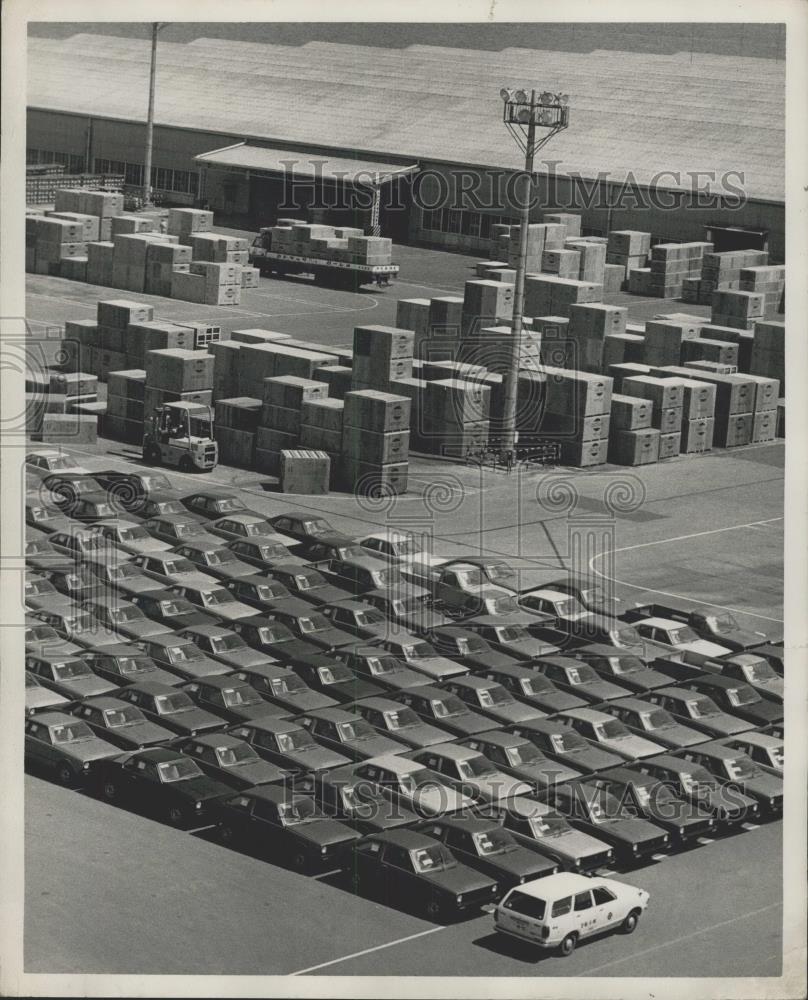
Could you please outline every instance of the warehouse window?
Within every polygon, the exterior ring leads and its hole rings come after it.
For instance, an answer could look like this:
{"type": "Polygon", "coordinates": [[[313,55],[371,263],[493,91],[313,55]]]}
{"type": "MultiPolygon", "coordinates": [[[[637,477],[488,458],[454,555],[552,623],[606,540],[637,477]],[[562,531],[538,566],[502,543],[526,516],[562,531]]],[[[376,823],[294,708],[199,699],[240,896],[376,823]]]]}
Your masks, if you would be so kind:
{"type": "Polygon", "coordinates": [[[126,164],[122,161],[115,161],[104,159],[100,159],[96,158],[94,162],[94,169],[97,174],[110,174],[121,175],[125,173],[126,164]]]}
{"type": "MultiPolygon", "coordinates": [[[[152,167],[151,178],[152,187],[161,191],[186,193],[196,196],[198,192],[198,172],[160,167],[152,167]]],[[[144,168],[143,164],[96,158],[94,164],[96,173],[105,174],[123,174],[126,184],[136,187],[142,187],[144,176],[144,168]]]]}
{"type": "Polygon", "coordinates": [[[71,173],[81,173],[84,168],[84,157],[79,155],[61,152],[32,149],[26,149],[26,156],[27,164],[50,164],[55,163],[62,164],[71,173]]]}
{"type": "Polygon", "coordinates": [[[144,167],[142,164],[124,163],[124,176],[126,184],[139,187],[143,185],[144,177],[144,167]]]}

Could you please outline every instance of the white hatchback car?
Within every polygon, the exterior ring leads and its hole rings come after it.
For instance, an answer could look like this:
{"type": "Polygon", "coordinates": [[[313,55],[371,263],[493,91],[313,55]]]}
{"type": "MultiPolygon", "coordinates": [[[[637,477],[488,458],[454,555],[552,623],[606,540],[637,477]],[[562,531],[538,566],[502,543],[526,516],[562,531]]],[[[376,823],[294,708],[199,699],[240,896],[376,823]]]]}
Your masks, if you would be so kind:
{"type": "Polygon", "coordinates": [[[560,872],[515,887],[502,898],[494,912],[495,930],[543,948],[557,948],[562,956],[569,956],[574,950],[579,940],[612,930],[632,934],[649,900],[649,895],[646,891],[612,879],[586,876],[570,872],[560,872]]]}

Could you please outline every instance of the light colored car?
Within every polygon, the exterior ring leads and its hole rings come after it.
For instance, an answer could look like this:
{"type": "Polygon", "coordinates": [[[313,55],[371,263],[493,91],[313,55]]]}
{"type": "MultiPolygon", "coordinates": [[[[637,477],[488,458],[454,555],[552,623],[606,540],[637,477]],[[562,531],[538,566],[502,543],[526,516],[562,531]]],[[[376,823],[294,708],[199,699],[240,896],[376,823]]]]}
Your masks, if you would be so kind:
{"type": "Polygon", "coordinates": [[[266,519],[259,515],[249,512],[238,512],[228,514],[210,522],[206,525],[208,532],[225,537],[228,541],[249,538],[268,543],[283,544],[288,540],[286,536],[280,535],[266,519]]]}
{"type": "Polygon", "coordinates": [[[411,752],[407,756],[437,773],[445,784],[473,797],[480,802],[494,803],[520,796],[530,795],[533,790],[531,785],[501,770],[483,754],[468,747],[457,744],[444,743],[411,752]]]}
{"type": "Polygon", "coordinates": [[[545,949],[558,949],[563,957],[572,954],[579,940],[611,930],[619,930],[626,934],[633,933],[650,897],[645,890],[611,879],[587,876],[571,872],[560,872],[516,887],[504,896],[494,910],[494,927],[497,932],[507,934],[545,949]]]}
{"type": "Polygon", "coordinates": [[[588,741],[618,755],[626,760],[632,761],[665,752],[665,746],[633,733],[619,720],[604,712],[589,708],[577,708],[558,713],[557,720],[572,728],[588,741]]]}
{"type": "Polygon", "coordinates": [[[401,802],[427,818],[457,812],[474,805],[473,799],[449,787],[441,777],[422,764],[400,756],[387,754],[363,761],[355,768],[357,776],[368,781],[372,786],[393,802],[401,802]]]}
{"type": "Polygon", "coordinates": [[[69,699],[52,690],[42,686],[35,676],[26,670],[25,675],[25,713],[30,714],[47,709],[60,708],[69,704],[69,699]]]}
{"type": "Polygon", "coordinates": [[[359,540],[359,544],[373,554],[390,562],[402,564],[407,563],[418,563],[424,567],[436,567],[446,562],[446,558],[430,554],[429,536],[393,529],[388,529],[368,534],[359,540]]]}
{"type": "Polygon", "coordinates": [[[384,648],[399,658],[404,660],[414,669],[437,681],[442,681],[448,678],[467,675],[469,671],[467,667],[445,656],[439,654],[430,643],[406,632],[400,631],[391,638],[385,638],[381,643],[384,648]]]}
{"type": "Polygon", "coordinates": [[[716,658],[732,653],[731,649],[708,640],[700,638],[690,626],[671,620],[660,618],[647,618],[633,623],[641,637],[675,650],[694,654],[700,657],[716,658]]]}
{"type": "Polygon", "coordinates": [[[748,732],[741,735],[725,740],[726,746],[743,752],[755,763],[772,770],[782,775],[784,767],[784,740],[780,737],[766,733],[756,732],[748,732]]]}
{"type": "Polygon", "coordinates": [[[90,474],[88,469],[79,465],[72,457],[58,449],[44,449],[26,453],[25,461],[26,471],[42,478],[55,473],[90,474]]]}
{"type": "Polygon", "coordinates": [[[92,528],[115,545],[133,555],[149,554],[168,551],[171,547],[169,543],[156,538],[149,534],[141,522],[128,517],[121,517],[113,519],[105,519],[97,521],[92,528]]]}
{"type": "Polygon", "coordinates": [[[196,607],[224,621],[232,621],[255,616],[255,609],[244,603],[237,600],[231,591],[222,586],[218,581],[208,585],[196,586],[177,585],[170,588],[171,592],[187,600],[196,607]]]}

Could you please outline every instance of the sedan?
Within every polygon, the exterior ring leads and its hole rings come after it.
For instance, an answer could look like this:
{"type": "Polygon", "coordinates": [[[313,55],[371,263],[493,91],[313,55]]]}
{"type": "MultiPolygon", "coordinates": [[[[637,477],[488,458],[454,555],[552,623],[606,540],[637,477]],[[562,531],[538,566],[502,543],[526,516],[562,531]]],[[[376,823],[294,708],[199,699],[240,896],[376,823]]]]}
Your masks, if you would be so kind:
{"type": "Polygon", "coordinates": [[[175,491],[163,490],[147,497],[135,508],[130,509],[129,512],[145,521],[155,518],[160,518],[173,515],[183,515],[188,513],[182,502],[181,496],[175,491]]]}
{"type": "Polygon", "coordinates": [[[84,607],[90,614],[109,628],[127,639],[137,641],[168,632],[167,625],[148,619],[142,609],[137,603],[115,596],[104,601],[94,600],[85,601],[84,607]]]}
{"type": "Polygon", "coordinates": [[[214,676],[186,683],[181,687],[199,707],[212,712],[229,722],[239,722],[268,717],[276,718],[283,717],[287,714],[283,709],[269,703],[245,681],[231,675],[226,676],[214,676]]]}
{"type": "Polygon", "coordinates": [[[220,539],[206,531],[204,525],[197,519],[186,514],[173,514],[148,519],[144,523],[145,530],[153,537],[167,543],[172,547],[192,542],[196,544],[219,546],[220,539]]]}
{"type": "Polygon", "coordinates": [[[116,694],[120,699],[139,708],[147,718],[181,736],[194,736],[203,732],[223,729],[226,725],[225,719],[208,711],[198,708],[191,699],[187,692],[153,681],[142,681],[122,689],[116,694]]]}
{"type": "Polygon", "coordinates": [[[269,614],[272,619],[283,624],[294,634],[324,651],[328,652],[355,644],[355,638],[352,634],[337,627],[327,618],[315,611],[308,605],[305,610],[301,608],[281,605],[273,608],[269,614]]]}
{"type": "Polygon", "coordinates": [[[40,537],[35,537],[33,529],[29,529],[26,533],[25,554],[26,567],[42,572],[46,572],[56,569],[70,571],[75,565],[74,558],[55,548],[44,534],[40,537]]]}
{"type": "Polygon", "coordinates": [[[429,637],[439,652],[464,665],[474,672],[484,671],[506,664],[513,664],[519,662],[517,657],[497,651],[483,638],[470,629],[449,626],[431,630],[429,637]]]}
{"type": "Polygon", "coordinates": [[[784,680],[763,657],[754,652],[737,653],[720,661],[706,660],[701,665],[704,672],[718,673],[722,676],[740,681],[752,687],[764,698],[782,704],[784,691],[784,680]]]}
{"type": "Polygon", "coordinates": [[[110,743],[125,750],[139,749],[160,744],[175,739],[175,733],[147,719],[138,708],[116,697],[102,696],[86,699],[72,709],[72,713],[88,725],[95,734],[110,743]]]}
{"type": "Polygon", "coordinates": [[[209,531],[230,541],[242,539],[254,539],[282,545],[286,536],[278,535],[268,521],[261,515],[254,512],[244,510],[240,512],[223,516],[211,521],[207,526],[209,531]]]}
{"type": "Polygon", "coordinates": [[[42,686],[70,700],[80,699],[94,695],[105,694],[115,690],[115,686],[94,673],[84,660],[74,656],[51,653],[34,654],[27,653],[25,657],[25,669],[34,675],[42,686]]]}
{"type": "Polygon", "coordinates": [[[559,652],[558,648],[532,635],[523,624],[509,622],[505,619],[494,616],[487,616],[463,620],[463,627],[473,631],[486,641],[495,650],[517,659],[531,659],[536,657],[552,655],[559,652]]]}
{"type": "Polygon", "coordinates": [[[182,740],[174,744],[174,748],[186,756],[194,760],[204,773],[236,790],[241,790],[261,785],[282,782],[289,773],[261,758],[251,745],[225,732],[201,735],[182,740]]]}
{"type": "Polygon", "coordinates": [[[581,772],[549,758],[532,742],[524,737],[502,731],[494,730],[463,739],[460,745],[481,753],[499,769],[530,785],[532,793],[536,793],[558,781],[567,781],[579,777],[581,772]]]}
{"type": "Polygon", "coordinates": [[[250,744],[261,757],[285,769],[303,773],[334,769],[350,763],[349,758],[326,747],[315,741],[311,733],[297,722],[285,719],[264,718],[247,724],[236,725],[229,730],[232,735],[250,744]]]}
{"type": "Polygon", "coordinates": [[[207,615],[224,623],[229,623],[233,621],[254,616],[254,609],[237,599],[231,591],[217,583],[213,582],[202,586],[176,585],[169,588],[170,592],[181,599],[186,601],[207,615]]]}
{"type": "Polygon", "coordinates": [[[577,733],[557,720],[539,719],[511,727],[511,732],[532,742],[549,758],[582,773],[588,774],[623,763],[623,759],[617,755],[595,746],[584,739],[577,733]]]}
{"type": "Polygon", "coordinates": [[[702,765],[670,754],[666,754],[641,761],[636,766],[638,770],[668,784],[673,792],[704,809],[716,823],[726,826],[732,826],[756,818],[759,808],[755,799],[742,793],[736,784],[719,780],[702,765]]]}
{"type": "Polygon", "coordinates": [[[422,721],[414,711],[387,697],[369,697],[356,702],[350,706],[351,710],[357,712],[378,732],[390,736],[412,748],[418,749],[445,742],[451,737],[448,731],[422,721]]]}
{"type": "Polygon", "coordinates": [[[635,734],[649,739],[667,749],[678,750],[705,741],[707,737],[702,731],[681,724],[666,710],[640,698],[624,698],[604,704],[602,711],[620,720],[625,727],[635,734]]]}
{"type": "Polygon", "coordinates": [[[25,714],[28,715],[48,709],[59,708],[69,705],[69,700],[61,695],[42,686],[34,675],[28,671],[25,671],[25,714]]]}
{"type": "Polygon", "coordinates": [[[327,815],[347,824],[364,835],[380,832],[414,823],[419,819],[418,815],[399,803],[392,805],[370,782],[357,776],[355,765],[347,765],[334,770],[296,776],[294,780],[294,788],[312,796],[320,809],[327,815]]]}
{"type": "Polygon", "coordinates": [[[494,880],[459,862],[445,846],[422,832],[407,830],[393,830],[364,839],[353,847],[350,864],[354,887],[358,893],[368,889],[390,904],[416,906],[431,919],[445,919],[469,912],[475,912],[498,897],[500,889],[494,880]]]}
{"type": "Polygon", "coordinates": [[[230,624],[231,630],[243,638],[248,645],[269,657],[288,665],[309,661],[312,656],[316,657],[320,656],[320,649],[313,644],[297,639],[285,625],[268,616],[255,614],[254,617],[238,620],[230,624]]]}
{"type": "Polygon", "coordinates": [[[492,680],[476,676],[449,679],[442,686],[445,690],[455,695],[474,710],[490,718],[499,725],[509,725],[544,717],[543,712],[521,701],[517,701],[507,688],[492,680]]]}
{"type": "Polygon", "coordinates": [[[519,664],[506,664],[484,672],[484,677],[501,685],[506,689],[519,701],[543,713],[552,714],[567,709],[583,707],[587,704],[585,700],[560,689],[545,675],[525,665],[519,664]]]}
{"type": "Polygon", "coordinates": [[[162,635],[151,637],[140,644],[144,652],[160,667],[185,681],[194,680],[213,675],[222,675],[228,672],[228,666],[208,656],[191,641],[182,634],[167,633],[162,635]]]}
{"type": "Polygon", "coordinates": [[[108,801],[141,808],[165,817],[174,826],[198,826],[211,821],[213,804],[232,793],[231,787],[204,774],[195,761],[171,748],[151,748],[121,755],[106,762],[99,769],[99,779],[103,795],[108,801]]]}
{"type": "Polygon", "coordinates": [[[390,691],[401,691],[429,684],[429,677],[409,668],[406,664],[377,646],[343,646],[333,654],[348,666],[359,678],[369,678],[382,687],[390,691]]]}
{"type": "Polygon", "coordinates": [[[74,520],[95,526],[97,523],[115,516],[115,510],[107,495],[99,493],[76,497],[70,505],[64,507],[65,512],[74,520]]]}
{"type": "Polygon", "coordinates": [[[222,540],[211,536],[215,541],[209,542],[195,538],[178,545],[175,550],[178,555],[184,557],[196,566],[199,572],[215,577],[225,583],[230,580],[254,575],[254,568],[242,560],[229,548],[222,544],[222,540]]]}
{"type": "Polygon", "coordinates": [[[30,472],[41,478],[57,472],[77,475],[88,474],[88,470],[81,466],[68,454],[58,449],[39,449],[35,451],[27,451],[25,458],[25,466],[26,472],[30,472]]]}
{"type": "Polygon", "coordinates": [[[452,620],[429,605],[429,591],[421,587],[409,586],[400,586],[392,589],[371,590],[362,595],[362,600],[381,611],[389,621],[401,629],[424,637],[432,630],[449,624],[452,620]]]}
{"type": "Polygon", "coordinates": [[[234,671],[232,676],[247,683],[265,699],[290,714],[299,714],[303,712],[336,706],[338,701],[318,691],[312,690],[292,669],[273,662],[266,662],[234,671]]]}
{"type": "Polygon", "coordinates": [[[635,735],[619,721],[605,712],[583,707],[560,713],[557,717],[558,721],[574,730],[585,739],[594,745],[616,754],[624,760],[632,761],[657,754],[664,751],[665,747],[644,737],[635,735]]]}
{"type": "Polygon", "coordinates": [[[25,719],[25,762],[54,772],[57,779],[63,786],[84,783],[95,774],[101,762],[120,753],[119,748],[105,740],[97,737],[85,723],[66,713],[57,711],[46,711],[25,719]]]}
{"type": "Polygon", "coordinates": [[[783,813],[783,781],[782,776],[763,768],[745,753],[719,741],[713,741],[685,750],[682,755],[685,760],[701,765],[720,780],[732,783],[744,793],[757,801],[761,812],[771,815],[783,813]]]}
{"type": "Polygon", "coordinates": [[[123,644],[112,644],[99,647],[91,647],[81,652],[82,658],[96,674],[117,687],[122,687],[145,680],[155,681],[172,686],[178,685],[182,682],[179,676],[160,667],[137,645],[123,644]]]}
{"type": "Polygon", "coordinates": [[[216,619],[197,610],[190,602],[168,590],[155,590],[134,596],[133,603],[150,619],[163,627],[163,631],[176,631],[199,624],[216,624],[216,619]]]}
{"type": "Polygon", "coordinates": [[[675,719],[692,728],[700,730],[713,738],[732,736],[752,728],[751,724],[738,716],[722,711],[716,703],[705,694],[682,687],[667,687],[654,690],[647,695],[646,700],[668,711],[675,719]]]}
{"type": "Polygon", "coordinates": [[[53,606],[48,611],[34,611],[35,616],[50,626],[64,639],[74,642],[83,647],[99,646],[123,642],[124,638],[110,629],[87,612],[77,608],[66,598],[67,603],[53,606]]]}
{"type": "Polygon", "coordinates": [[[784,742],[782,737],[767,733],[750,732],[723,741],[725,745],[746,754],[752,761],[766,769],[771,770],[782,776],[784,768],[784,742]]]}
{"type": "Polygon", "coordinates": [[[394,754],[405,751],[406,747],[396,739],[380,734],[359,715],[339,707],[333,707],[308,712],[296,720],[305,728],[323,745],[355,761],[368,759],[376,756],[394,754]]]}
{"type": "Polygon", "coordinates": [[[473,799],[448,785],[439,775],[420,763],[399,755],[384,755],[356,765],[356,774],[367,782],[394,805],[403,805],[425,818],[433,818],[466,810],[475,804],[473,799]]]}
{"type": "Polygon", "coordinates": [[[145,502],[172,490],[171,482],[164,473],[151,471],[141,473],[125,472],[114,470],[105,470],[94,475],[117,505],[126,510],[140,513],[145,502]]]}
{"type": "Polygon", "coordinates": [[[291,511],[269,518],[269,522],[278,532],[299,542],[307,542],[313,538],[330,535],[332,536],[340,534],[326,519],[309,513],[291,511]]]}
{"type": "Polygon", "coordinates": [[[614,852],[609,844],[573,826],[550,805],[531,798],[516,797],[509,802],[501,820],[505,829],[509,831],[514,840],[532,850],[537,850],[566,870],[583,872],[596,870],[612,863],[614,852]]]}
{"type": "Polygon", "coordinates": [[[279,582],[266,575],[255,574],[226,581],[225,585],[228,591],[239,601],[253,608],[252,615],[257,610],[262,613],[269,614],[275,607],[287,607],[292,601],[296,605],[301,605],[309,611],[312,607],[305,602],[293,597],[287,588],[279,582]]]}
{"type": "Polygon", "coordinates": [[[143,573],[140,567],[134,562],[117,565],[94,563],[91,568],[93,572],[102,583],[117,590],[126,597],[131,598],[135,595],[155,590],[155,583],[153,579],[143,573]]]}
{"type": "Polygon", "coordinates": [[[52,533],[50,537],[51,546],[58,552],[75,559],[90,562],[101,562],[117,564],[122,564],[129,561],[129,554],[106,539],[98,532],[88,529],[52,533]]]}
{"type": "Polygon", "coordinates": [[[502,891],[558,871],[558,863],[519,843],[510,832],[496,820],[471,818],[449,818],[421,824],[417,830],[444,844],[458,861],[494,879],[502,891]]]}
{"type": "Polygon", "coordinates": [[[221,663],[231,670],[253,667],[273,663],[272,659],[248,646],[241,637],[223,625],[197,625],[183,630],[178,635],[191,641],[205,656],[221,663]]]}
{"type": "Polygon", "coordinates": [[[669,684],[668,676],[650,667],[637,655],[620,650],[612,646],[593,644],[575,649],[572,654],[575,658],[580,659],[590,666],[603,678],[616,681],[620,685],[633,692],[641,693],[669,684]]]}
{"type": "Polygon", "coordinates": [[[227,493],[208,491],[203,491],[184,496],[181,502],[184,508],[194,514],[211,521],[228,515],[241,513],[249,510],[241,499],[236,493],[227,493]]]}
{"type": "Polygon", "coordinates": [[[682,845],[708,834],[714,829],[714,821],[709,812],[695,803],[678,795],[671,788],[669,784],[639,771],[636,766],[618,768],[603,772],[600,776],[610,794],[627,805],[631,812],[667,830],[672,840],[678,844],[682,845]]]}
{"type": "Polygon", "coordinates": [[[570,657],[545,657],[531,663],[531,667],[551,680],[558,688],[579,697],[592,704],[627,696],[630,692],[627,688],[603,679],[588,664],[570,657]]]}
{"type": "Polygon", "coordinates": [[[319,809],[311,797],[277,785],[264,785],[240,793],[222,802],[216,810],[218,836],[225,844],[246,843],[257,848],[269,858],[281,856],[289,860],[294,867],[301,871],[314,871],[332,868],[340,864],[347,851],[360,837],[359,833],[347,825],[329,817],[319,809]]]}
{"type": "Polygon", "coordinates": [[[135,556],[168,551],[171,547],[169,543],[152,536],[141,523],[129,518],[121,518],[112,520],[99,520],[95,526],[99,533],[111,542],[131,555],[135,556]]]}
{"type": "Polygon", "coordinates": [[[300,566],[286,563],[277,565],[271,571],[272,578],[285,586],[292,595],[317,606],[337,602],[349,596],[348,592],[330,582],[317,570],[306,565],[300,566]]]}
{"type": "Polygon", "coordinates": [[[408,665],[436,683],[452,677],[464,676],[469,673],[468,667],[438,653],[434,646],[416,636],[400,632],[385,638],[380,645],[399,659],[406,661],[408,665]]]}
{"type": "Polygon", "coordinates": [[[364,640],[381,640],[386,639],[390,631],[390,624],[382,612],[359,601],[351,600],[345,600],[320,606],[319,611],[337,627],[352,634],[356,638],[364,640]]]}
{"type": "Polygon", "coordinates": [[[753,687],[743,682],[729,677],[710,674],[683,682],[682,687],[708,696],[724,711],[749,722],[758,728],[782,722],[784,713],[783,705],[762,697],[753,687]]]}
{"type": "Polygon", "coordinates": [[[25,508],[25,520],[26,524],[49,534],[58,531],[70,530],[70,523],[56,504],[47,502],[38,496],[26,497],[25,508]]]}
{"type": "MultiPolygon", "coordinates": [[[[26,574],[24,585],[24,602],[27,608],[38,610],[46,609],[57,603],[65,603],[66,595],[59,592],[49,578],[35,574],[26,574]]],[[[78,575],[77,572],[70,570],[66,575],[78,575]]]]}
{"type": "Polygon", "coordinates": [[[641,637],[664,647],[682,652],[688,652],[700,657],[718,658],[733,651],[729,647],[702,638],[688,625],[668,619],[654,617],[638,620],[633,623],[641,637]]]}
{"type": "MultiPolygon", "coordinates": [[[[202,585],[218,583],[217,578],[210,574],[205,572],[198,566],[185,557],[178,555],[173,549],[166,552],[139,556],[134,559],[134,564],[144,575],[162,586],[170,587],[174,585],[193,584],[197,583],[202,585]]],[[[155,589],[153,581],[149,589],[155,589]]]]}
{"type": "Polygon", "coordinates": [[[429,685],[398,693],[395,700],[411,708],[423,719],[431,724],[437,724],[455,737],[469,736],[495,728],[496,724],[493,719],[472,711],[457,696],[439,688],[429,685]]]}
{"type": "Polygon", "coordinates": [[[305,560],[293,556],[285,544],[275,541],[267,541],[260,538],[230,541],[227,546],[240,560],[266,572],[271,572],[276,565],[295,565],[302,566],[306,564],[305,560]]]}
{"type": "Polygon", "coordinates": [[[507,801],[516,796],[530,794],[532,790],[530,785],[498,769],[495,764],[480,753],[466,746],[453,743],[445,743],[423,749],[408,752],[406,756],[425,766],[440,777],[441,782],[480,802],[507,805],[507,801]]]}

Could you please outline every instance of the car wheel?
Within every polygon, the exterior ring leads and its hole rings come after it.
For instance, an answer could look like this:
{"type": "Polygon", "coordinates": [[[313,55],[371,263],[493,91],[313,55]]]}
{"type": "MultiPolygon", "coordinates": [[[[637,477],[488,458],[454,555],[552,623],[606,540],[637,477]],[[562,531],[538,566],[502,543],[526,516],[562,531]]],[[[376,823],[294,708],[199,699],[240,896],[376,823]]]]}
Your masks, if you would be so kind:
{"type": "Polygon", "coordinates": [[[640,916],[640,910],[636,909],[630,912],[626,917],[621,926],[622,933],[631,934],[636,929],[640,916]]]}
{"type": "Polygon", "coordinates": [[[184,456],[180,461],[178,467],[180,472],[187,473],[192,473],[195,467],[192,460],[188,456],[184,456]]]}
{"type": "Polygon", "coordinates": [[[292,861],[294,867],[299,871],[305,871],[308,867],[309,862],[308,857],[304,852],[298,851],[293,854],[292,861]]]}
{"type": "Polygon", "coordinates": [[[576,947],[577,943],[577,933],[571,933],[563,939],[559,947],[559,952],[563,957],[567,957],[572,954],[576,947]]]}
{"type": "Polygon", "coordinates": [[[118,788],[113,780],[108,779],[104,781],[102,790],[104,796],[107,800],[112,801],[116,799],[118,795],[118,788]]]}
{"type": "Polygon", "coordinates": [[[72,784],[75,779],[74,770],[68,761],[61,761],[57,767],[56,773],[59,783],[66,786],[72,784]]]}
{"type": "Polygon", "coordinates": [[[168,808],[167,815],[168,819],[171,825],[178,827],[183,825],[185,820],[185,814],[183,809],[178,806],[173,806],[168,808]]]}
{"type": "Polygon", "coordinates": [[[442,903],[439,899],[433,897],[428,900],[425,908],[426,914],[430,919],[437,920],[441,919],[444,913],[444,907],[442,903]]]}
{"type": "Polygon", "coordinates": [[[151,445],[146,448],[143,456],[145,461],[153,465],[160,465],[162,460],[162,456],[159,448],[155,445],[151,445]]]}
{"type": "Polygon", "coordinates": [[[234,832],[231,826],[224,824],[220,824],[217,830],[218,837],[222,843],[227,845],[233,842],[234,836],[234,832]]]}

